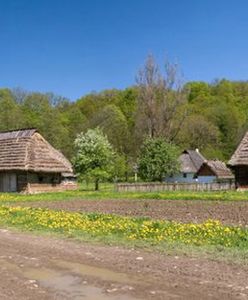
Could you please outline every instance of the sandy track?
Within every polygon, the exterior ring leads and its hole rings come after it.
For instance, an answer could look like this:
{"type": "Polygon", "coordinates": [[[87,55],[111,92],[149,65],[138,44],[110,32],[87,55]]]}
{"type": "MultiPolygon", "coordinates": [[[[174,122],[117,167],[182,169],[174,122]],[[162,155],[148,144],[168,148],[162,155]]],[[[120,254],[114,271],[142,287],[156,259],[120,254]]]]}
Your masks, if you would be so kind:
{"type": "Polygon", "coordinates": [[[248,201],[227,202],[215,201],[165,200],[70,200],[72,201],[34,202],[28,202],[18,203],[17,205],[48,208],[53,209],[59,209],[72,211],[89,212],[98,212],[116,214],[128,216],[147,216],[153,218],[160,219],[173,220],[183,222],[202,222],[208,219],[216,219],[221,221],[225,224],[248,225],[248,201]]]}
{"type": "Polygon", "coordinates": [[[204,258],[200,259],[186,256],[169,256],[151,252],[151,253],[118,247],[93,245],[66,240],[2,230],[0,232],[0,268],[1,272],[0,291],[0,300],[55,299],[109,300],[161,299],[248,299],[248,266],[243,266],[222,262],[218,262],[204,258]]]}

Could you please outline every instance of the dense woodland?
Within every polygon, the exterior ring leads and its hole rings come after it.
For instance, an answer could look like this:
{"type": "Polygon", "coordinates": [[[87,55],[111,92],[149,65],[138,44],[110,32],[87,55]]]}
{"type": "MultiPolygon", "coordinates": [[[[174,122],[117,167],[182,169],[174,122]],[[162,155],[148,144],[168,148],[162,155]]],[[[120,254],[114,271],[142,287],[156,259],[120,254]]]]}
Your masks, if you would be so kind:
{"type": "Polygon", "coordinates": [[[107,136],[110,142],[129,167],[135,164],[140,147],[146,135],[163,137],[168,141],[178,145],[180,149],[191,148],[199,148],[207,158],[217,158],[227,161],[245,132],[248,128],[248,82],[236,82],[225,80],[217,80],[213,83],[199,82],[188,82],[177,89],[173,75],[173,66],[169,66],[165,82],[153,72],[152,78],[141,72],[136,84],[123,90],[112,89],[86,95],[74,102],[50,93],[45,94],[33,92],[27,92],[21,89],[0,89],[0,131],[34,127],[55,147],[61,150],[69,159],[73,158],[75,150],[73,144],[77,134],[90,128],[100,127],[107,136]],[[172,79],[170,83],[168,78],[172,79]]]}

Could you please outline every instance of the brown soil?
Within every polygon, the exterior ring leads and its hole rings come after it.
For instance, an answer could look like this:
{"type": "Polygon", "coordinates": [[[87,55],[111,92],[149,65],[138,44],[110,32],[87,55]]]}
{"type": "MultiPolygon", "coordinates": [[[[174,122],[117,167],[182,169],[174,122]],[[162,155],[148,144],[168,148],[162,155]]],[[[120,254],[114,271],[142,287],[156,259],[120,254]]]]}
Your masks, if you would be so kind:
{"type": "Polygon", "coordinates": [[[17,203],[21,205],[36,207],[44,207],[52,209],[86,212],[98,212],[114,214],[118,214],[126,216],[145,216],[157,219],[173,220],[183,222],[202,222],[208,219],[217,219],[221,221],[225,224],[248,225],[248,201],[244,202],[239,201],[235,202],[207,201],[171,200],[73,200],[69,201],[35,202],[17,203]]]}
{"type": "Polygon", "coordinates": [[[109,246],[90,245],[51,237],[37,236],[1,229],[0,234],[0,270],[1,274],[0,289],[0,300],[7,300],[50,299],[117,300],[157,299],[155,300],[176,299],[248,299],[248,266],[211,260],[203,258],[164,255],[153,252],[148,252],[109,246]]]}

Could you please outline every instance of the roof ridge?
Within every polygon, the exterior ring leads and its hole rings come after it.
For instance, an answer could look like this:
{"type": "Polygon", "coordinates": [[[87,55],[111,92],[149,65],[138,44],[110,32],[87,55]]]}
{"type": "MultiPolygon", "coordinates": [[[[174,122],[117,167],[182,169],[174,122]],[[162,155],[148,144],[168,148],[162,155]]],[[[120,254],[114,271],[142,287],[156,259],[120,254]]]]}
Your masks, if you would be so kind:
{"type": "Polygon", "coordinates": [[[194,150],[186,150],[189,151],[188,153],[191,160],[197,171],[199,168],[196,164],[193,158],[192,157],[191,153],[189,152],[193,152],[193,153],[198,155],[203,161],[204,163],[206,159],[203,157],[199,151],[198,149],[198,151],[194,150]]]}
{"type": "Polygon", "coordinates": [[[33,130],[38,131],[37,128],[33,127],[26,127],[28,128],[14,129],[10,130],[0,131],[0,134],[5,133],[9,133],[13,132],[22,131],[33,130]]]}
{"type": "Polygon", "coordinates": [[[28,138],[32,137],[35,132],[37,132],[37,130],[35,129],[23,129],[21,130],[14,130],[10,131],[0,132],[0,140],[13,140],[17,139],[28,138]]]}

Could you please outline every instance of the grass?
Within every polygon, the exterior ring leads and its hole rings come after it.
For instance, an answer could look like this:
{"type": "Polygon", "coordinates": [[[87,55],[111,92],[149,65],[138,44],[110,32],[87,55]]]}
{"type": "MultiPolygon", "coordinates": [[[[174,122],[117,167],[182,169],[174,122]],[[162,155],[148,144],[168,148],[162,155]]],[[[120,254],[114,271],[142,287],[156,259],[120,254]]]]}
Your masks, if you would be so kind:
{"type": "Polygon", "coordinates": [[[100,241],[106,243],[133,245],[145,248],[164,249],[170,247],[177,246],[190,247],[202,249],[211,249],[217,252],[232,252],[241,253],[244,258],[248,259],[248,229],[237,226],[228,226],[222,225],[219,221],[209,220],[201,224],[185,224],[177,222],[161,221],[154,220],[147,218],[134,218],[112,215],[91,213],[91,214],[74,213],[62,211],[56,211],[38,208],[16,207],[10,207],[0,206],[0,225],[17,228],[27,231],[33,231],[43,233],[51,233],[58,234],[65,237],[70,237],[86,241],[100,241]]]}
{"type": "Polygon", "coordinates": [[[0,194],[0,225],[26,231],[30,231],[36,234],[47,234],[58,235],[61,237],[71,237],[78,240],[90,242],[96,242],[142,248],[147,250],[166,251],[166,253],[187,253],[195,255],[206,255],[215,259],[226,259],[244,262],[248,262],[248,228],[225,226],[216,221],[211,221],[200,224],[182,224],[174,222],[168,222],[151,220],[146,218],[133,218],[100,214],[84,214],[35,208],[18,207],[18,203],[30,201],[49,201],[94,200],[129,199],[186,200],[226,201],[248,201],[248,192],[224,191],[226,192],[191,192],[187,191],[159,192],[138,192],[134,193],[128,192],[118,193],[113,190],[113,185],[106,184],[99,192],[92,191],[90,186],[83,186],[80,190],[55,193],[49,193],[29,195],[15,194],[0,194]],[[15,204],[15,207],[7,207],[9,203],[15,204]]]}
{"type": "Polygon", "coordinates": [[[154,192],[115,192],[113,185],[105,185],[103,189],[97,192],[92,190],[88,190],[81,188],[81,190],[50,193],[36,194],[30,195],[14,194],[8,194],[4,193],[0,194],[0,203],[16,202],[29,201],[62,201],[91,199],[94,200],[100,200],[123,199],[145,199],[168,200],[187,200],[230,201],[248,201],[248,192],[227,191],[209,192],[176,191],[154,192]]]}

